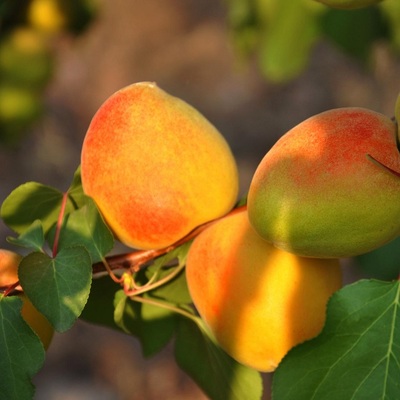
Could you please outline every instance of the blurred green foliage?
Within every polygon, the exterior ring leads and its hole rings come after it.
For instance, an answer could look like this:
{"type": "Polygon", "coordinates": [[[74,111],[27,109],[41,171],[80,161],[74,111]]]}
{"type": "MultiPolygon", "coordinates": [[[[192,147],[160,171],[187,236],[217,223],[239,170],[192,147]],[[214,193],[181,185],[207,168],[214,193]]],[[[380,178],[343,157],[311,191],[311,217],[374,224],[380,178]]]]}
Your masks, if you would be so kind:
{"type": "Polygon", "coordinates": [[[368,67],[371,57],[373,46],[379,41],[388,43],[395,53],[400,53],[400,0],[384,0],[376,5],[353,10],[341,10],[328,7],[314,0],[226,0],[228,24],[236,50],[245,61],[254,55],[257,57],[259,66],[262,72],[269,81],[283,83],[295,78],[303,72],[308,63],[312,51],[316,43],[327,40],[343,52],[368,67]]]}
{"type": "Polygon", "coordinates": [[[97,9],[96,0],[0,0],[0,145],[16,145],[34,122],[42,115],[44,109],[43,102],[43,94],[53,75],[55,51],[57,39],[64,35],[70,35],[74,36],[83,33],[95,16],[97,9]]]}

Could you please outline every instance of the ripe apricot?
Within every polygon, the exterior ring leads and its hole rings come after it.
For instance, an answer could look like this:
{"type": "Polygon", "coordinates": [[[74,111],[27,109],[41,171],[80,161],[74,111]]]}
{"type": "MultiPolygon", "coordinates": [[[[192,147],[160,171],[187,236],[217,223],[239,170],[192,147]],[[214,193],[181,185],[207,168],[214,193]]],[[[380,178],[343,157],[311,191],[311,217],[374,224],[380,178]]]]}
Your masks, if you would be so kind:
{"type": "Polygon", "coordinates": [[[197,226],[227,213],[234,205],[238,192],[238,174],[235,160],[225,139],[198,111],[185,102],[168,94],[153,83],[144,82],[131,85],[116,92],[100,107],[92,120],[83,143],[81,159],[82,182],[85,193],[94,199],[107,222],[119,240],[130,247],[144,249],[163,248],[177,241],[197,226]]]}
{"type": "Polygon", "coordinates": [[[0,287],[4,287],[12,285],[18,281],[18,266],[21,259],[20,255],[14,252],[4,249],[0,249],[0,287]]]}
{"type": "Polygon", "coordinates": [[[395,171],[400,171],[400,158],[396,139],[397,125],[385,115],[363,108],[340,108],[327,111],[307,119],[282,136],[267,153],[258,166],[251,182],[248,197],[248,211],[251,224],[262,237],[276,246],[299,255],[314,257],[349,257],[365,253],[379,247],[400,234],[400,178],[379,163],[395,171]]]}
{"type": "Polygon", "coordinates": [[[191,296],[198,311],[223,349],[239,362],[261,371],[272,372],[287,352],[294,346],[317,335],[321,331],[325,321],[326,305],[329,298],[341,285],[341,269],[338,260],[300,257],[276,248],[261,238],[250,225],[246,211],[241,211],[235,214],[225,217],[205,229],[193,242],[188,254],[186,269],[187,281],[191,296]]]}

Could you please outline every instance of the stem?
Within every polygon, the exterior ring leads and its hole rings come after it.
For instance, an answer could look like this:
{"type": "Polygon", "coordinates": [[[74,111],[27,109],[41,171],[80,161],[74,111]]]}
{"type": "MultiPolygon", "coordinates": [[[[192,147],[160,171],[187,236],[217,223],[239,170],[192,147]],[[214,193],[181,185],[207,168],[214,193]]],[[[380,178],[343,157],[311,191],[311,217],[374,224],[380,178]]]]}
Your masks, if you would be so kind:
{"type": "Polygon", "coordinates": [[[376,164],[380,167],[384,169],[393,175],[397,177],[400,177],[400,173],[396,171],[385,165],[379,161],[369,154],[367,154],[366,157],[372,162],[376,164]]]}
{"type": "Polygon", "coordinates": [[[141,287],[134,288],[133,290],[129,291],[125,291],[126,295],[129,296],[136,296],[143,293],[154,289],[163,285],[174,278],[182,271],[185,266],[185,264],[181,263],[183,264],[179,265],[175,268],[174,269],[172,273],[159,280],[158,279],[155,283],[151,283],[151,280],[146,284],[141,287]]]}
{"type": "Polygon", "coordinates": [[[118,278],[114,273],[112,269],[110,267],[107,261],[108,260],[104,258],[102,261],[102,263],[112,280],[117,283],[121,283],[123,280],[123,278],[122,277],[118,278]]]}
{"type": "Polygon", "coordinates": [[[154,306],[159,307],[172,311],[192,320],[193,321],[197,324],[199,324],[198,318],[197,316],[182,308],[175,306],[174,306],[169,303],[164,302],[147,298],[145,298],[138,296],[133,296],[129,299],[145,304],[149,304],[154,306]]]}
{"type": "MultiPolygon", "coordinates": [[[[197,236],[208,227],[219,220],[231,215],[233,215],[246,209],[248,205],[242,205],[244,206],[237,207],[232,210],[226,215],[205,223],[197,227],[187,235],[170,246],[160,249],[142,250],[106,257],[107,263],[110,270],[121,269],[129,269],[134,272],[137,272],[141,269],[146,267],[146,263],[171,251],[191,240],[197,236]]],[[[93,274],[105,271],[103,262],[93,264],[93,274]]]]}
{"type": "Polygon", "coordinates": [[[63,195],[60,211],[57,222],[55,236],[52,253],[53,253],[53,258],[56,257],[58,251],[58,247],[59,239],[62,227],[64,217],[65,213],[66,205],[68,197],[68,193],[64,192],[63,195]]]}
{"type": "MultiPolygon", "coordinates": [[[[8,286],[4,288],[3,295],[5,297],[9,295],[12,292],[20,285],[19,281],[17,281],[11,285],[8,286]]],[[[1,292],[3,288],[0,288],[0,292],[1,292]]]]}

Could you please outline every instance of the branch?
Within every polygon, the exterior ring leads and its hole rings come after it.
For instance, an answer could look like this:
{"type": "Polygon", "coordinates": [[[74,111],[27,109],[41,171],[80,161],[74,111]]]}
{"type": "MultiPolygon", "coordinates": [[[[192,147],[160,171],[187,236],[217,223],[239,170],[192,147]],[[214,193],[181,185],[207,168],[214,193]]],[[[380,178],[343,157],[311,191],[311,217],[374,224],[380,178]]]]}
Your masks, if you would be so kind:
{"type": "MultiPolygon", "coordinates": [[[[114,270],[121,269],[130,270],[133,272],[137,272],[141,269],[146,267],[149,262],[157,258],[166,254],[191,240],[197,236],[208,227],[221,219],[246,209],[246,204],[235,208],[225,215],[221,217],[205,223],[197,227],[184,237],[171,245],[161,249],[139,250],[127,253],[110,256],[106,257],[106,261],[110,270],[114,270]]],[[[107,271],[106,267],[104,266],[103,262],[99,262],[92,265],[93,274],[95,274],[107,271]]]]}

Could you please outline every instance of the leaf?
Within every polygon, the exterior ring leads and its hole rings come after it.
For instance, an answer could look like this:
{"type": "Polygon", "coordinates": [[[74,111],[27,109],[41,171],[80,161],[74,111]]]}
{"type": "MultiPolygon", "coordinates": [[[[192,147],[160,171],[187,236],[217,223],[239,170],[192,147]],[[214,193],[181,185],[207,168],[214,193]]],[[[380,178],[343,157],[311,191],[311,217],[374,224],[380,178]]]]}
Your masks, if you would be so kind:
{"type": "MultiPolygon", "coordinates": [[[[35,220],[41,220],[45,234],[56,223],[60,210],[63,197],[63,193],[56,189],[36,182],[28,182],[16,188],[4,201],[0,210],[0,214],[3,220],[11,229],[20,234],[29,228],[35,220]]],[[[74,204],[68,199],[66,206],[66,214],[74,209],[74,204]]]]}
{"type": "Polygon", "coordinates": [[[149,304],[143,303],[129,299],[122,290],[116,294],[115,301],[115,322],[123,331],[136,337],[140,340],[142,346],[142,350],[145,357],[151,356],[158,352],[168,343],[172,336],[175,329],[176,319],[175,313],[167,309],[149,304]]]}
{"type": "MultiPolygon", "coordinates": [[[[192,242],[188,242],[163,256],[156,259],[154,263],[146,269],[145,273],[148,279],[151,279],[155,274],[158,279],[163,279],[172,273],[178,268],[183,267],[186,261],[186,257],[192,242]],[[168,263],[174,259],[178,259],[178,265],[174,265],[173,267],[167,267],[168,263]]],[[[175,304],[190,303],[192,302],[189,292],[184,271],[181,271],[171,280],[159,287],[152,290],[150,295],[153,297],[163,299],[175,304]]]]}
{"type": "Polygon", "coordinates": [[[114,298],[116,293],[121,289],[120,285],[116,283],[107,275],[99,278],[93,278],[89,298],[79,318],[91,323],[109,327],[110,328],[121,331],[121,328],[114,322],[114,298]]]}
{"type": "Polygon", "coordinates": [[[52,324],[57,331],[63,332],[69,329],[82,312],[88,298],[90,290],[92,269],[90,255],[84,247],[80,246],[65,248],[61,249],[55,258],[51,258],[46,254],[39,252],[31,253],[22,259],[18,271],[19,279],[24,291],[33,304],[52,324]]]}
{"type": "Polygon", "coordinates": [[[79,209],[85,205],[88,197],[85,195],[82,187],[81,178],[81,172],[80,165],[75,172],[74,175],[73,180],[68,190],[68,196],[69,198],[74,204],[75,209],[79,209]]]}
{"type": "MultiPolygon", "coordinates": [[[[59,249],[74,246],[84,246],[89,252],[93,263],[101,261],[108,252],[111,251],[114,245],[114,239],[112,234],[108,227],[105,223],[94,202],[91,198],[86,198],[85,205],[81,208],[67,215],[59,237],[58,246],[59,249]]],[[[49,243],[53,244],[54,238],[55,226],[49,236],[49,243]]]]}
{"type": "Polygon", "coordinates": [[[341,399],[362,400],[369,399],[384,400],[394,400],[399,398],[400,390],[400,282],[384,282],[372,280],[364,280],[345,287],[334,294],[328,305],[326,324],[321,334],[316,338],[292,349],[282,361],[275,373],[273,381],[273,395],[276,400],[334,400],[341,399]]]}
{"type": "Polygon", "coordinates": [[[328,9],[328,11],[322,18],[321,22],[324,35],[344,52],[364,62],[368,61],[370,56],[373,44],[378,40],[387,37],[387,28],[383,21],[382,16],[378,8],[374,7],[368,7],[355,10],[348,10],[328,9]]]}
{"type": "Polygon", "coordinates": [[[275,2],[271,8],[269,19],[265,24],[263,31],[260,35],[260,48],[259,50],[260,64],[262,71],[269,80],[279,83],[287,81],[297,76],[307,65],[310,55],[311,50],[319,35],[319,16],[321,8],[319,4],[311,5],[309,1],[297,0],[280,0],[275,2]]]}
{"type": "Polygon", "coordinates": [[[1,373],[0,384],[0,398],[10,400],[32,399],[34,394],[34,387],[30,379],[37,373],[44,363],[45,355],[44,349],[40,340],[21,316],[22,300],[16,296],[6,297],[0,296],[0,369],[1,373]]]}
{"type": "Polygon", "coordinates": [[[180,318],[178,322],[178,327],[175,344],[175,355],[177,362],[182,369],[191,376],[194,380],[209,397],[213,400],[259,400],[262,396],[262,382],[260,373],[238,363],[225,353],[212,339],[201,320],[197,318],[197,323],[187,319],[180,318]]]}
{"type": "Polygon", "coordinates": [[[239,55],[247,57],[254,48],[257,40],[258,28],[259,30],[258,23],[259,18],[257,14],[257,10],[254,2],[239,0],[225,0],[228,6],[227,9],[227,22],[235,47],[239,54],[239,55]]]}
{"type": "Polygon", "coordinates": [[[355,261],[361,268],[365,277],[386,280],[396,279],[399,275],[400,271],[400,237],[393,240],[387,244],[377,249],[359,256],[355,257],[355,261]]]}
{"type": "Polygon", "coordinates": [[[8,237],[7,241],[12,244],[31,249],[37,251],[41,251],[44,245],[45,241],[43,229],[42,224],[40,220],[35,220],[30,227],[26,229],[23,233],[20,234],[18,238],[8,237]]]}
{"type": "Polygon", "coordinates": [[[400,15],[400,2],[397,0],[385,0],[378,4],[380,8],[387,24],[390,32],[390,37],[393,47],[398,51],[400,51],[400,27],[399,23],[400,15]]]}

